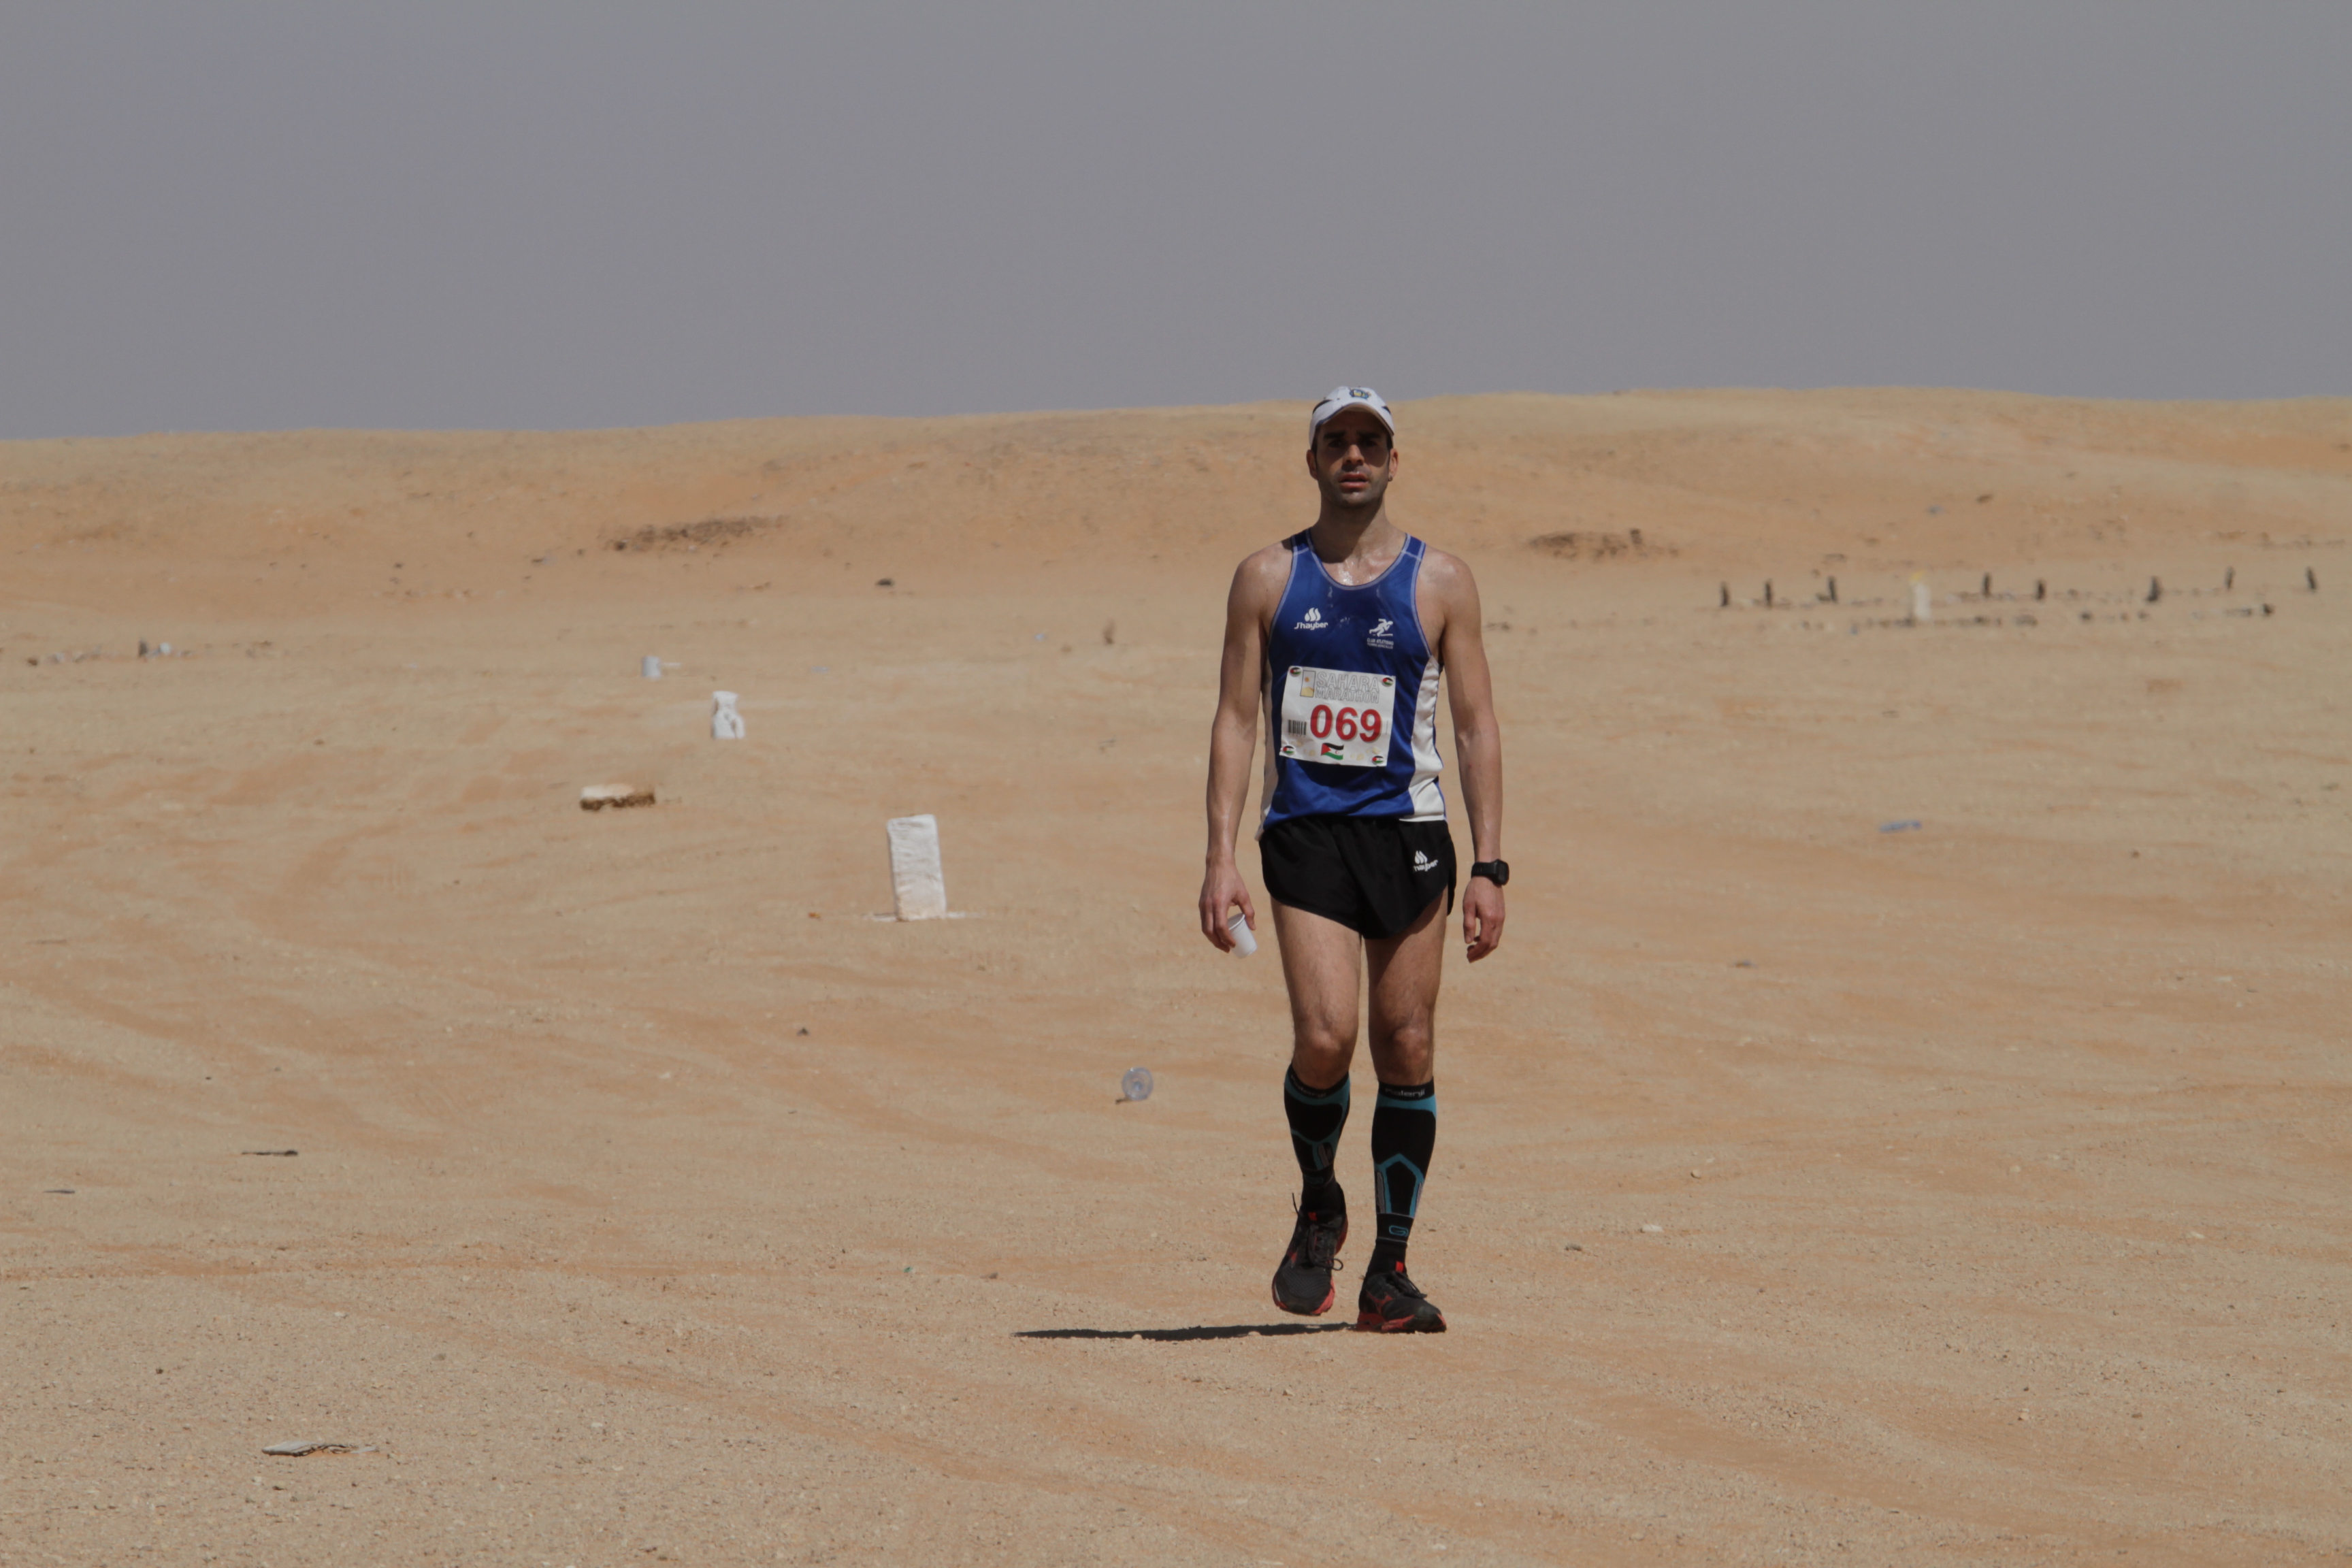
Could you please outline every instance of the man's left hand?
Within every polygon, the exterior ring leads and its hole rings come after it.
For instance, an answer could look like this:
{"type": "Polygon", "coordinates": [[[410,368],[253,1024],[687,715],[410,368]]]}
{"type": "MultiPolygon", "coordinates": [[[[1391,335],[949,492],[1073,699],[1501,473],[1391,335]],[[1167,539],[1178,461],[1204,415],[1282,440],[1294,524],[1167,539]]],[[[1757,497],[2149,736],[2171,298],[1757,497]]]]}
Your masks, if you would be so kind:
{"type": "Polygon", "coordinates": [[[1462,899],[1463,932],[1467,948],[1467,960],[1475,963],[1493,952],[1500,942],[1505,921],[1505,891],[1482,876],[1470,879],[1462,899]]]}

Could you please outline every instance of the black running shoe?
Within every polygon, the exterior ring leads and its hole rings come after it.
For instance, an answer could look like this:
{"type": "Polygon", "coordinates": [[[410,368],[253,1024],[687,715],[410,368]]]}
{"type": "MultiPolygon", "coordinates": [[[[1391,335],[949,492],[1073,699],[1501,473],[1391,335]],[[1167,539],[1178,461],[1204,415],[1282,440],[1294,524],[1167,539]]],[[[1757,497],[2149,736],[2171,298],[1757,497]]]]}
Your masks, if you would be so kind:
{"type": "Polygon", "coordinates": [[[1444,1332],[1447,1327],[1441,1311],[1407,1276],[1401,1263],[1394,1268],[1367,1274],[1360,1291],[1358,1331],[1384,1332],[1444,1332]]]}
{"type": "Polygon", "coordinates": [[[1282,1311],[1317,1317],[1329,1310],[1336,1298],[1331,1277],[1338,1264],[1337,1256],[1348,1235],[1348,1222],[1343,1206],[1324,1210],[1298,1209],[1290,1242],[1272,1280],[1272,1300],[1282,1311]]]}

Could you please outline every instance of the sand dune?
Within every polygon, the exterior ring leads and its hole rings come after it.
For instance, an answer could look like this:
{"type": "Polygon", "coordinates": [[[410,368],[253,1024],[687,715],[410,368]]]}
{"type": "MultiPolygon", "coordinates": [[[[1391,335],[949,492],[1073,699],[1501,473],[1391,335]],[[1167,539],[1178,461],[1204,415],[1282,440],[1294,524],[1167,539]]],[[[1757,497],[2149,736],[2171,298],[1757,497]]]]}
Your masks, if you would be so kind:
{"type": "MultiPolygon", "coordinates": [[[[1221,576],[1233,553],[1297,525],[1301,416],[1288,405],[918,420],[774,420],[623,432],[425,435],[336,432],[16,443],[0,447],[13,574],[28,589],[83,604],[100,587],[110,601],[184,605],[200,582],[229,610],[278,614],[449,594],[642,593],[647,581],[600,558],[588,583],[528,568],[606,553],[710,553],[698,566],[899,573],[908,587],[1030,586],[1040,570],[1088,568],[1125,578],[1156,557],[1162,570],[1221,576]]],[[[1699,568],[1810,570],[1825,552],[1892,568],[2132,560],[2151,551],[2295,544],[2344,534],[2343,487],[2352,471],[2352,416],[2344,399],[2260,405],[2116,405],[1967,393],[1724,393],[1446,399],[1410,405],[1400,515],[1476,554],[1508,552],[1546,532],[1640,529],[1699,568]]]]}
{"type": "MultiPolygon", "coordinates": [[[[2346,1550],[2352,1101],[2342,1025],[2352,986],[2352,402],[2134,405],[1928,390],[1442,399],[1404,406],[1397,515],[1478,571],[1506,729],[1512,927],[1495,961],[1450,974],[1438,1046],[1445,1118],[1414,1261],[1454,1331],[1412,1343],[1325,1332],[1265,1303],[1291,1175],[1276,1098],[1286,1029],[1273,958],[1221,960],[1190,929],[1222,585],[1243,551],[1310,521],[1300,405],[920,420],[801,420],[561,435],[310,432],[1,445],[0,1337],[13,1396],[0,1431],[0,1561],[1961,1563],[2336,1561],[2346,1550]],[[936,811],[956,923],[889,924],[882,820],[936,811]],[[653,807],[583,813],[583,785],[653,787],[653,807]],[[709,692],[741,692],[745,741],[709,739],[709,692]],[[1149,1102],[1114,1103],[1132,1064],[1158,1075],[1149,1102]],[[297,1437],[373,1451],[265,1459],[297,1437]]],[[[1364,1117],[1341,1158],[1362,1190],[1364,1117]]]]}

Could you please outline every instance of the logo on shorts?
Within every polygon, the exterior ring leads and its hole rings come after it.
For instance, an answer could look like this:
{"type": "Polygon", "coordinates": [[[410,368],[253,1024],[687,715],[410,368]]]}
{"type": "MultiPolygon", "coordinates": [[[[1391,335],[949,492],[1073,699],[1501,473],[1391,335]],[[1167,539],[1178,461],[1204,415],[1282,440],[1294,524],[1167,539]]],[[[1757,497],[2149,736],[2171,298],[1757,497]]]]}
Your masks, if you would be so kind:
{"type": "Polygon", "coordinates": [[[1423,851],[1416,849],[1413,855],[1412,869],[1417,873],[1433,871],[1440,868],[1440,864],[1432,858],[1423,851]]]}
{"type": "Polygon", "coordinates": [[[1394,645],[1391,634],[1394,623],[1391,619],[1382,618],[1370,627],[1366,634],[1367,646],[1392,650],[1394,645]]]}
{"type": "Polygon", "coordinates": [[[1294,629],[1309,631],[1324,629],[1326,624],[1321,616],[1318,609],[1309,606],[1301,620],[1295,625],[1294,629]]]}

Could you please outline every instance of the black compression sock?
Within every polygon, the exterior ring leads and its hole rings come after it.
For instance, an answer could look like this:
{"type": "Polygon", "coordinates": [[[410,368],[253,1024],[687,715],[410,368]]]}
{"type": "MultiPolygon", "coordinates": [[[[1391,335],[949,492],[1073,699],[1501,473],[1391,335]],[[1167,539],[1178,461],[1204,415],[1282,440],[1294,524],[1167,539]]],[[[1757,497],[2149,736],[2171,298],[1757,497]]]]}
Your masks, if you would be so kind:
{"type": "Polygon", "coordinates": [[[1302,1177],[1302,1208],[1340,1207],[1333,1165],[1337,1145],[1350,1107],[1350,1085],[1347,1078],[1328,1089],[1317,1090],[1303,1083],[1293,1069],[1285,1071],[1284,1106],[1302,1177]]]}
{"type": "Polygon", "coordinates": [[[1437,1107],[1433,1081],[1414,1086],[1381,1085],[1370,1130],[1377,1211],[1376,1243],[1367,1272],[1402,1268],[1433,1152],[1437,1107]]]}

